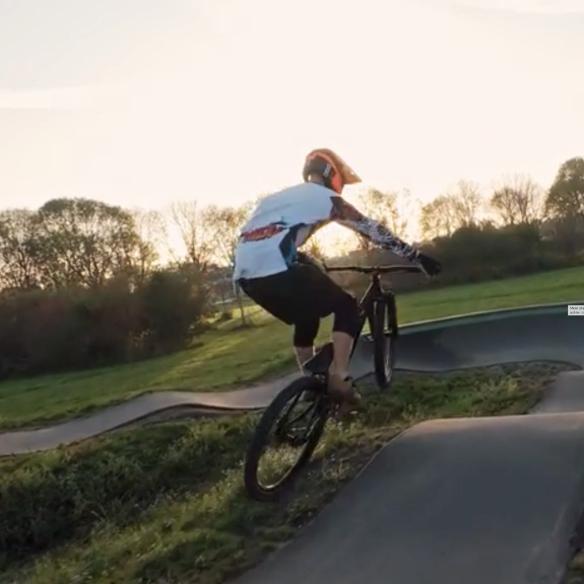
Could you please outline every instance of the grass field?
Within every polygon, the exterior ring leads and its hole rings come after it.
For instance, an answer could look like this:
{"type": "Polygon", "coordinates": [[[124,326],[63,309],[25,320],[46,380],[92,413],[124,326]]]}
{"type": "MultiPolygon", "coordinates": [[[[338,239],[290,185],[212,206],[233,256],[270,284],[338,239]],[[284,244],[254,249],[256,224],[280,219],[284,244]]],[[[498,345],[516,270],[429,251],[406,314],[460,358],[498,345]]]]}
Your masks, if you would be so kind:
{"type": "Polygon", "coordinates": [[[294,492],[277,504],[258,504],[247,499],[242,489],[242,460],[255,423],[255,415],[202,421],[195,424],[185,421],[128,429],[75,446],[49,452],[0,460],[0,584],[104,583],[109,584],[196,582],[200,584],[218,584],[252,564],[293,536],[369,460],[372,454],[402,429],[428,418],[524,413],[535,404],[549,380],[564,367],[557,365],[529,364],[518,366],[504,366],[438,376],[398,373],[391,393],[370,392],[359,415],[349,421],[330,424],[307,475],[297,484],[294,492]]]}
{"type": "MultiPolygon", "coordinates": [[[[69,418],[110,404],[128,399],[145,391],[182,388],[197,391],[225,389],[278,374],[293,366],[290,344],[291,330],[260,311],[253,312],[254,327],[239,329],[235,320],[201,334],[191,348],[166,356],[146,361],[98,369],[0,382],[0,429],[43,424],[50,420],[69,418]]],[[[584,268],[571,268],[518,278],[404,294],[397,299],[401,323],[475,311],[532,304],[584,299],[584,268]]],[[[325,339],[330,329],[330,321],[324,324],[319,339],[325,339]]]]}

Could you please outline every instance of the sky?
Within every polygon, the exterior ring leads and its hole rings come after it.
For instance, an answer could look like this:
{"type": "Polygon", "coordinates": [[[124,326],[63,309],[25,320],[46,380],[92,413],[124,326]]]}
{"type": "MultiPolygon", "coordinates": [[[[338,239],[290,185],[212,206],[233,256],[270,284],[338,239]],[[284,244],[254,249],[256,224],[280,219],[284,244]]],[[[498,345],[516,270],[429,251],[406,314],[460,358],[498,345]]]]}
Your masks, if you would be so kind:
{"type": "Polygon", "coordinates": [[[0,207],[36,207],[52,197],[85,196],[128,207],[163,208],[173,199],[232,205],[300,181],[303,158],[314,146],[332,147],[356,169],[367,185],[394,190],[409,189],[413,198],[427,201],[446,191],[460,179],[478,181],[485,194],[506,175],[527,173],[547,188],[562,161],[584,153],[584,0],[165,0],[0,0],[0,207]]]}

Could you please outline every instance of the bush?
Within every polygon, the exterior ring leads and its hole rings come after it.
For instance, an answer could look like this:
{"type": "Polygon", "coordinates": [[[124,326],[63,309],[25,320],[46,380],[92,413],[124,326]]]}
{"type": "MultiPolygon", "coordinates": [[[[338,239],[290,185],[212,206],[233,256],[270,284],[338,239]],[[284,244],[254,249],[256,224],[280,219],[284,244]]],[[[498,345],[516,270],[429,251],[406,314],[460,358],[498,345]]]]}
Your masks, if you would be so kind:
{"type": "Polygon", "coordinates": [[[242,447],[250,438],[254,427],[253,418],[242,416],[237,418],[202,421],[198,424],[178,423],[138,429],[118,434],[112,438],[89,442],[77,448],[35,455],[0,476],[0,571],[15,561],[74,539],[84,537],[104,519],[125,526],[163,497],[189,492],[206,481],[217,478],[226,466],[237,464],[242,455],[242,447]]]}
{"type": "Polygon", "coordinates": [[[206,308],[207,297],[201,274],[197,271],[183,266],[177,270],[170,270],[155,272],[145,286],[142,292],[143,309],[147,325],[147,336],[149,352],[153,353],[161,351],[173,350],[183,345],[192,335],[193,329],[198,323],[206,308]]]}
{"type": "Polygon", "coordinates": [[[475,282],[492,279],[521,275],[542,269],[541,259],[544,246],[537,225],[522,225],[497,228],[490,224],[466,227],[457,230],[451,237],[436,238],[432,244],[424,247],[424,251],[438,258],[443,263],[443,273],[440,279],[442,283],[456,283],[475,282]]]}
{"type": "MultiPolygon", "coordinates": [[[[553,238],[543,237],[540,228],[534,224],[523,224],[498,228],[491,224],[486,224],[461,228],[448,237],[440,237],[422,245],[422,251],[438,259],[442,263],[443,271],[439,278],[430,282],[425,281],[418,275],[399,274],[388,278],[394,290],[404,292],[419,288],[421,282],[432,287],[505,278],[527,274],[542,270],[559,269],[582,264],[582,256],[566,254],[560,242],[553,238]]],[[[408,263],[385,249],[355,250],[342,258],[336,258],[327,262],[331,265],[346,265],[351,264],[366,265],[408,263]]],[[[335,281],[358,296],[364,292],[369,283],[369,277],[349,272],[344,272],[332,274],[335,281]]]]}
{"type": "Polygon", "coordinates": [[[12,291],[0,294],[0,378],[20,374],[33,374],[75,368],[93,367],[146,357],[183,346],[189,341],[193,328],[200,320],[206,308],[206,289],[199,274],[186,268],[153,273],[140,288],[135,288],[127,278],[117,278],[96,289],[74,288],[55,290],[12,291]]]}
{"type": "Polygon", "coordinates": [[[52,292],[32,291],[5,295],[0,302],[0,375],[5,376],[21,373],[38,372],[52,369],[54,364],[57,368],[70,363],[84,362],[84,356],[87,339],[83,326],[83,321],[77,309],[76,291],[52,292]]]}

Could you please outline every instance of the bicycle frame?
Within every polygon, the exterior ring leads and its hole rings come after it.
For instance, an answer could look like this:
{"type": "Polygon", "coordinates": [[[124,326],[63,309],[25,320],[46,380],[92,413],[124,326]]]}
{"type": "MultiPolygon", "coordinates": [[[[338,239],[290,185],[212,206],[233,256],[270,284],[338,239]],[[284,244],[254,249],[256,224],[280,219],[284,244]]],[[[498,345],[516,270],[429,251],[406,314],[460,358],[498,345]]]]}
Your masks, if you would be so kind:
{"type": "MultiPolygon", "coordinates": [[[[261,501],[274,500],[283,489],[287,487],[302,468],[307,464],[323,433],[327,420],[336,407],[336,401],[329,396],[326,383],[330,364],[333,357],[333,343],[328,343],[310,360],[303,365],[312,377],[302,377],[294,381],[280,392],[264,412],[255,432],[246,457],[244,472],[244,480],[247,491],[251,497],[261,501]],[[275,427],[276,448],[282,446],[302,449],[292,466],[286,468],[283,475],[275,478],[260,476],[260,461],[270,442],[271,429],[275,427]],[[299,413],[291,413],[299,402],[304,406],[299,413]]],[[[375,316],[375,325],[372,330],[376,336],[374,340],[374,364],[377,368],[378,333],[383,332],[383,340],[387,340],[387,333],[393,335],[397,333],[397,325],[394,296],[392,292],[383,288],[380,275],[393,271],[419,271],[418,268],[399,266],[386,266],[375,268],[346,267],[342,268],[332,268],[328,271],[351,270],[371,274],[371,281],[359,303],[360,316],[359,337],[367,318],[372,322],[375,316]],[[387,327],[384,313],[381,330],[379,316],[379,301],[387,304],[388,316],[387,327]]],[[[381,387],[388,387],[387,381],[384,386],[378,381],[381,387]]],[[[358,340],[354,344],[353,353],[358,340]]]]}
{"type": "MultiPolygon", "coordinates": [[[[397,321],[397,310],[393,291],[382,288],[381,279],[382,274],[399,272],[420,273],[420,268],[416,266],[400,265],[391,265],[389,266],[378,266],[364,267],[358,266],[326,267],[327,272],[353,271],[371,275],[371,281],[359,302],[360,318],[360,323],[357,336],[351,352],[351,358],[357,347],[365,323],[368,319],[372,330],[373,307],[376,301],[383,299],[388,305],[391,317],[392,334],[397,335],[398,330],[397,321]]],[[[327,370],[332,358],[332,343],[328,343],[309,361],[305,364],[306,368],[314,374],[322,373],[327,370]]]]}

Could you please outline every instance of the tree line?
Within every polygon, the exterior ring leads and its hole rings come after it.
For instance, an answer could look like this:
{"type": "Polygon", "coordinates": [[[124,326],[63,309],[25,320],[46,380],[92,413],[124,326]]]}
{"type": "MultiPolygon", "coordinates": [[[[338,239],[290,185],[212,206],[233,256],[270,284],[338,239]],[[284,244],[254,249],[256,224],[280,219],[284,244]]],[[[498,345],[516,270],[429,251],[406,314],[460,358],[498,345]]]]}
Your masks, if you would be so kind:
{"type": "MultiPolygon", "coordinates": [[[[443,263],[443,274],[433,285],[437,286],[513,276],[541,270],[581,265],[584,259],[584,158],[573,158],[562,164],[551,186],[545,190],[529,177],[519,175],[511,177],[497,185],[488,196],[484,196],[477,185],[469,181],[461,181],[449,192],[419,207],[420,248],[437,258],[443,263]]],[[[390,218],[387,224],[405,230],[414,213],[399,214],[397,203],[398,194],[375,193],[367,198],[373,218],[390,218]]],[[[363,240],[350,255],[349,262],[376,263],[394,263],[400,260],[388,252],[372,249],[369,242],[363,240]]],[[[354,275],[338,276],[342,284],[357,291],[365,285],[363,279],[354,275]]],[[[406,290],[416,286],[420,279],[404,276],[392,284],[398,289],[406,290]]]]}
{"type": "MultiPolygon", "coordinates": [[[[185,346],[217,302],[232,295],[231,273],[239,233],[255,202],[233,207],[201,206],[195,201],[172,203],[166,212],[134,211],[85,198],[60,198],[49,201],[36,210],[14,209],[0,211],[0,376],[100,364],[145,357],[185,346]]],[[[551,187],[545,190],[528,177],[516,176],[500,183],[487,198],[482,196],[476,184],[463,180],[451,191],[418,208],[421,245],[446,265],[442,283],[497,277],[580,262],[584,241],[584,158],[574,158],[562,164],[551,187]]],[[[414,202],[409,195],[370,189],[360,194],[357,205],[365,214],[386,224],[399,236],[414,227],[414,202]]],[[[358,237],[355,254],[358,261],[396,261],[373,247],[369,241],[358,237]]],[[[309,252],[324,256],[323,243],[317,238],[309,241],[309,252]]],[[[244,305],[239,296],[240,317],[246,325],[244,305]]]]}
{"type": "MultiPolygon", "coordinates": [[[[165,213],[150,211],[132,211],[98,201],[80,198],[50,200],[36,211],[17,209],[0,211],[0,289],[60,289],[75,286],[94,288],[121,274],[138,284],[154,270],[186,263],[203,275],[224,266],[226,275],[234,264],[234,254],[240,230],[254,205],[252,201],[240,206],[201,206],[195,201],[173,203],[165,213]],[[169,241],[170,231],[181,240],[182,252],[177,253],[175,244],[169,241]]],[[[584,218],[584,158],[573,158],[563,164],[550,188],[546,191],[527,176],[516,175],[498,185],[489,197],[483,197],[477,184],[461,180],[455,189],[421,206],[419,214],[419,234],[425,243],[453,236],[457,230],[473,227],[504,228],[534,224],[547,236],[552,236],[563,245],[567,253],[576,253],[582,242],[584,218]]],[[[383,222],[399,236],[412,227],[412,200],[408,210],[399,207],[397,193],[370,189],[360,195],[357,205],[364,214],[383,222]]],[[[368,240],[358,239],[357,248],[367,251],[372,247],[368,240]]],[[[317,238],[311,245],[314,253],[325,254],[317,238]]],[[[411,198],[407,193],[399,197],[402,202],[411,198]]]]}
{"type": "Polygon", "coordinates": [[[584,158],[573,158],[562,164],[551,187],[546,191],[529,177],[518,175],[500,184],[487,200],[482,197],[477,185],[468,181],[461,181],[453,192],[440,196],[421,208],[421,222],[422,232],[426,240],[442,237],[450,237],[458,229],[466,227],[489,224],[505,227],[520,225],[546,224],[563,243],[567,245],[567,250],[574,252],[579,245],[584,217],[584,158]]]}
{"type": "MultiPolygon", "coordinates": [[[[106,364],[142,358],[174,350],[189,344],[220,296],[231,295],[230,273],[240,226],[249,213],[249,205],[236,208],[211,206],[202,209],[194,202],[173,203],[166,213],[130,210],[86,198],[60,198],[49,201],[36,210],[12,209],[0,211],[0,377],[106,364]],[[176,237],[182,241],[182,248],[176,245],[176,237]]],[[[245,322],[243,302],[240,315],[245,322]]]]}

